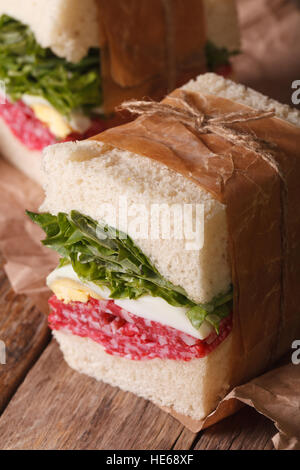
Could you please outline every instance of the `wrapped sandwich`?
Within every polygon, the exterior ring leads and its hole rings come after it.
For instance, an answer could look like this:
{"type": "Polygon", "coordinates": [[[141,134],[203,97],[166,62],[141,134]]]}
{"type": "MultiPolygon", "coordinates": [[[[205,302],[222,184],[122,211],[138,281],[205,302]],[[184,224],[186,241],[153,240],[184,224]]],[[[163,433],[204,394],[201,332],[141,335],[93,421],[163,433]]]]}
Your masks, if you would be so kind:
{"type": "Polygon", "coordinates": [[[48,277],[47,282],[54,295],[50,299],[49,324],[69,365],[79,371],[136,394],[191,420],[201,420],[211,413],[228,390],[265,370],[290,347],[292,340],[300,334],[299,290],[300,270],[300,212],[298,207],[300,166],[300,112],[214,74],[204,74],[171,94],[161,103],[137,101],[123,105],[141,116],[134,121],[108,130],[87,141],[56,144],[45,149],[43,162],[46,197],[39,214],[29,212],[30,217],[44,229],[47,236],[43,243],[61,254],[60,264],[48,277]],[[189,224],[180,232],[182,214],[190,214],[189,224]],[[171,212],[161,212],[158,218],[146,216],[158,208],[171,212]],[[170,221],[171,232],[166,231],[166,220],[170,221]],[[123,210],[126,203],[126,218],[123,210]]]}
{"type": "Polygon", "coordinates": [[[2,94],[6,93],[4,99],[0,99],[0,152],[30,177],[40,181],[40,166],[41,150],[49,144],[67,140],[81,140],[98,133],[114,124],[115,120],[110,117],[116,106],[125,99],[147,96],[159,100],[178,85],[208,69],[227,75],[231,73],[229,58],[239,47],[236,9],[234,0],[190,0],[188,9],[185,0],[111,0],[51,0],[51,6],[47,0],[0,0],[0,79],[2,94]]]}

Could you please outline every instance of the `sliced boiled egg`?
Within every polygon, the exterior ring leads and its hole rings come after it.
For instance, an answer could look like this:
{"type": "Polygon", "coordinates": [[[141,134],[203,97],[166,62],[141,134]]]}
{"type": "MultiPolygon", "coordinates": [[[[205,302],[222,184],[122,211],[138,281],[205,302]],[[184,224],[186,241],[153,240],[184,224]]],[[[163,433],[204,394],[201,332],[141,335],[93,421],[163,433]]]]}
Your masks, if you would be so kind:
{"type": "Polygon", "coordinates": [[[75,132],[83,133],[91,126],[91,120],[80,111],[76,111],[72,112],[69,118],[67,118],[58,112],[48,101],[41,97],[28,95],[23,95],[22,99],[33,111],[36,117],[47,126],[52,133],[59,139],[65,139],[70,133],[75,132]]]}
{"type": "Polygon", "coordinates": [[[82,285],[78,282],[71,279],[66,278],[62,278],[53,281],[51,285],[51,289],[59,300],[61,300],[65,303],[68,303],[72,301],[76,301],[84,303],[88,301],[90,297],[100,300],[104,298],[102,297],[87,287],[82,285]]]}
{"type": "Polygon", "coordinates": [[[37,118],[46,125],[55,136],[62,139],[68,136],[72,131],[71,126],[67,123],[62,115],[57,111],[53,108],[47,105],[41,104],[34,104],[31,106],[37,118]]]}

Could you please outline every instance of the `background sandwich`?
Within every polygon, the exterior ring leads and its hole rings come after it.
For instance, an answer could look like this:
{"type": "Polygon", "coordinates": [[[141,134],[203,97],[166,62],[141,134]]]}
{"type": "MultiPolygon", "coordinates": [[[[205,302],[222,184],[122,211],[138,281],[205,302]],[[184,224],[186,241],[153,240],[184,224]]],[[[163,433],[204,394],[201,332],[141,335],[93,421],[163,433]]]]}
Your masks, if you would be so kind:
{"type": "Polygon", "coordinates": [[[106,118],[121,101],[129,97],[141,97],[146,95],[158,99],[171,89],[208,68],[227,75],[231,73],[229,58],[239,47],[237,17],[234,1],[192,0],[186,9],[186,2],[179,0],[173,2],[129,0],[126,4],[117,0],[110,2],[99,0],[71,0],[36,1],[0,0],[0,80],[5,84],[6,98],[0,109],[0,152],[29,176],[40,182],[40,153],[43,148],[58,141],[83,139],[96,134],[114,123],[106,118]]]}
{"type": "MultiPolygon", "coordinates": [[[[164,100],[169,106],[182,109],[193,99],[196,108],[187,108],[214,118],[241,120],[234,128],[241,137],[250,132],[260,142],[259,147],[245,147],[245,140],[231,141],[213,131],[205,132],[192,127],[193,121],[161,114],[144,115],[131,123],[105,132],[88,141],[59,144],[46,149],[44,159],[46,197],[39,214],[28,213],[47,233],[44,244],[61,253],[61,264],[48,278],[48,285],[55,294],[50,300],[49,324],[70,366],[95,378],[130,391],[192,419],[203,419],[212,411],[228,389],[263,371],[290,347],[291,341],[300,331],[299,298],[299,241],[300,216],[291,210],[299,196],[299,143],[300,112],[214,74],[206,74],[189,83],[164,100]],[[203,209],[204,245],[199,249],[186,249],[187,236],[180,239],[149,238],[138,233],[130,222],[138,203],[147,209],[158,203],[170,205],[202,203],[203,209]],[[111,208],[119,207],[119,199],[124,196],[128,201],[129,225],[118,219],[112,227],[111,208]],[[283,180],[288,187],[288,197],[283,196],[283,180]],[[260,111],[252,121],[249,116],[255,109],[260,111]],[[276,118],[263,114],[275,109],[276,118]],[[266,153],[262,140],[271,144],[266,153]]],[[[193,214],[193,225],[197,224],[197,215],[193,214]]]]}

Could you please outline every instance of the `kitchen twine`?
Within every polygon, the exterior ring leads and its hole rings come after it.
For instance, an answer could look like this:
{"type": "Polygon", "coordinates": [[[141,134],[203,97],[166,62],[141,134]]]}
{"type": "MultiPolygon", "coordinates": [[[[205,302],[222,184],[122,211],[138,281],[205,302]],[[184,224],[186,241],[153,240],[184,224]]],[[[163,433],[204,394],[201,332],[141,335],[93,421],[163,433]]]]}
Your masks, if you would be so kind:
{"type": "Polygon", "coordinates": [[[227,113],[217,116],[206,114],[199,110],[193,101],[192,95],[181,89],[181,97],[168,96],[168,101],[174,102],[174,106],[166,103],[156,102],[149,100],[131,100],[123,102],[117,109],[118,111],[126,110],[133,114],[144,116],[151,116],[155,115],[179,122],[189,130],[197,135],[209,134],[213,134],[223,138],[235,145],[242,146],[245,150],[254,152],[260,156],[277,174],[281,181],[280,199],[281,211],[281,249],[282,253],[281,260],[281,288],[280,311],[281,313],[277,330],[270,353],[269,364],[273,362],[276,352],[279,336],[282,329],[285,298],[285,267],[286,254],[288,249],[286,233],[286,209],[287,185],[278,163],[272,154],[272,150],[276,150],[276,144],[271,143],[257,137],[250,129],[248,131],[234,128],[234,124],[251,122],[273,117],[275,116],[275,110],[265,111],[256,110],[227,113]]]}
{"type": "Polygon", "coordinates": [[[148,100],[131,100],[123,102],[116,110],[126,110],[133,114],[148,116],[158,115],[164,118],[172,119],[179,122],[190,130],[199,135],[208,134],[215,134],[236,145],[241,146],[247,150],[257,153],[273,168],[284,182],[284,178],[276,160],[270,152],[270,150],[275,149],[275,145],[262,139],[257,138],[255,134],[250,130],[246,131],[231,127],[235,124],[244,123],[269,118],[275,116],[275,110],[265,111],[255,110],[251,111],[227,113],[219,116],[207,115],[197,108],[193,102],[191,95],[181,89],[181,97],[168,96],[168,101],[174,101],[175,107],[165,103],[148,100]],[[176,103],[181,105],[176,107],[176,103]]]}

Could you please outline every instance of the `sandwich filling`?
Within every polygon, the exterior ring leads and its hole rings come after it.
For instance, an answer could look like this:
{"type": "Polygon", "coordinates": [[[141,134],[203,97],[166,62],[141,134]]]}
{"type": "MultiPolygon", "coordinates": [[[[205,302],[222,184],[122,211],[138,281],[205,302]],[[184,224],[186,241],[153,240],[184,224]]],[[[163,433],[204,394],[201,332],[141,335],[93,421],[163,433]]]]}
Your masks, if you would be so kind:
{"type": "Polygon", "coordinates": [[[187,296],[183,288],[174,285],[162,276],[128,235],[104,224],[99,223],[75,210],[68,214],[60,213],[56,216],[48,213],[28,213],[32,220],[42,227],[47,234],[43,244],[57,251],[61,256],[60,265],[47,278],[48,285],[55,295],[50,300],[51,311],[49,322],[51,329],[62,329],[77,335],[90,338],[104,347],[107,352],[136,360],[143,359],[162,358],[188,360],[205,356],[227,336],[231,328],[232,290],[221,294],[206,304],[198,304],[187,296]]]}
{"type": "MultiPolygon", "coordinates": [[[[32,150],[41,150],[48,145],[60,141],[85,139],[104,130],[113,123],[102,115],[103,98],[102,94],[100,53],[99,48],[91,48],[86,56],[76,63],[70,62],[63,58],[56,56],[50,48],[44,48],[39,45],[33,33],[29,27],[17,20],[3,14],[0,18],[0,79],[5,85],[5,97],[1,97],[0,115],[16,137],[28,148],[32,150]]],[[[217,48],[212,42],[208,41],[206,46],[207,68],[228,77],[231,72],[229,57],[236,52],[230,52],[225,48],[217,48]]]]}
{"type": "Polygon", "coordinates": [[[117,305],[114,300],[99,300],[91,297],[85,302],[71,301],[66,304],[53,295],[49,301],[51,312],[49,316],[49,324],[50,328],[93,340],[104,348],[107,353],[132,360],[169,359],[187,361],[204,357],[217,347],[227,336],[231,329],[231,316],[222,320],[219,335],[214,330],[202,341],[179,330],[167,326],[162,323],[145,319],[126,310],[117,305]]]}
{"type": "Polygon", "coordinates": [[[6,15],[1,15],[0,20],[0,79],[5,85],[5,93],[4,102],[0,107],[0,114],[17,138],[23,142],[30,149],[40,150],[49,144],[70,139],[85,138],[103,130],[105,122],[101,116],[102,93],[101,84],[99,48],[90,49],[87,56],[77,63],[73,63],[57,56],[48,48],[43,48],[39,45],[29,27],[18,21],[6,15]]]}

